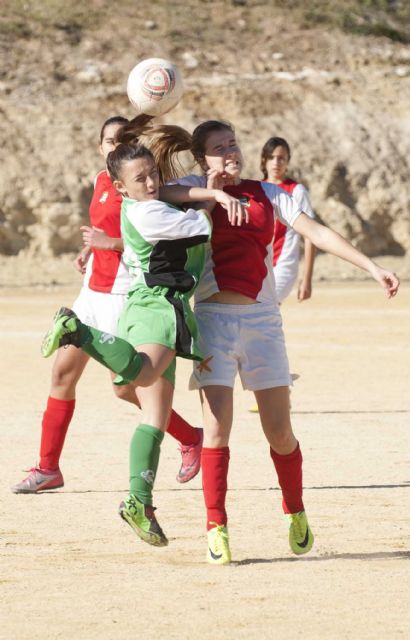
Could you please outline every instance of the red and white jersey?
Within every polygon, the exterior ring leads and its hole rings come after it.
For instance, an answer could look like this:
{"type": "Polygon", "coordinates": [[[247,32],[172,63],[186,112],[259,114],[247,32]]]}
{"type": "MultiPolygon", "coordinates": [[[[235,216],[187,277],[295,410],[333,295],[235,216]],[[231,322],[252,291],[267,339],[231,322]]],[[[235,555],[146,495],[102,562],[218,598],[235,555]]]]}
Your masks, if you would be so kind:
{"type": "MultiPolygon", "coordinates": [[[[223,188],[226,192],[240,200],[249,208],[249,223],[238,226],[230,226],[225,209],[218,204],[214,208],[212,213],[213,227],[205,268],[195,294],[195,302],[201,302],[217,292],[225,290],[232,291],[245,295],[257,301],[271,304],[276,301],[275,284],[273,270],[273,252],[272,245],[275,219],[279,218],[283,223],[291,226],[302,211],[293,198],[285,191],[272,183],[249,180],[243,180],[237,185],[230,185],[223,188]]],[[[206,187],[206,176],[191,175],[177,180],[178,185],[206,187]]]]}
{"type": "MultiPolygon", "coordinates": [[[[273,251],[273,261],[276,289],[277,297],[280,304],[288,296],[297,278],[300,253],[300,236],[295,230],[284,224],[278,219],[276,219],[274,228],[273,251]]],[[[302,211],[310,217],[314,218],[314,214],[310,201],[309,195],[305,187],[301,184],[288,178],[277,185],[292,195],[302,211]]]]}
{"type": "MultiPolygon", "coordinates": [[[[84,285],[95,291],[116,294],[124,294],[128,292],[131,282],[131,277],[122,257],[122,253],[116,251],[96,249],[93,248],[88,262],[84,279],[84,285]]],[[[120,215],[122,198],[115,188],[105,169],[96,176],[93,195],[89,209],[90,225],[102,230],[109,236],[116,238],[121,237],[120,222],[120,215]]]]}

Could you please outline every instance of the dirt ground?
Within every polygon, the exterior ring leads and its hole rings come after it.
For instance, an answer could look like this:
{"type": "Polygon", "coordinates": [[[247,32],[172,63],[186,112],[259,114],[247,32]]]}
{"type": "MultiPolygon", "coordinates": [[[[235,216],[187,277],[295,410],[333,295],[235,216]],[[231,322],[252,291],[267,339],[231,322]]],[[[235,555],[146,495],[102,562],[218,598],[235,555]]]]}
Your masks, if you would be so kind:
{"type": "MultiPolygon", "coordinates": [[[[92,362],[78,388],[77,407],[62,458],[65,488],[52,493],[34,496],[13,495],[8,487],[23,477],[22,469],[32,466],[37,457],[40,421],[48,392],[51,364],[39,356],[40,341],[54,311],[61,303],[70,304],[77,292],[72,288],[1,290],[0,315],[2,361],[0,458],[2,471],[0,548],[1,558],[0,588],[1,640],[106,640],[128,638],[224,640],[249,639],[390,639],[410,637],[408,616],[410,551],[409,527],[410,287],[406,283],[395,300],[387,301],[375,283],[317,284],[311,301],[298,305],[293,297],[282,307],[292,372],[300,374],[292,392],[293,424],[304,454],[305,501],[316,540],[310,555],[297,559],[289,551],[277,483],[257,416],[249,413],[252,395],[237,388],[229,483],[230,538],[234,562],[228,567],[209,567],[205,562],[204,513],[199,476],[183,488],[174,479],[179,460],[176,442],[166,436],[155,490],[159,519],[171,543],[161,550],[142,543],[115,512],[127,489],[128,443],[139,418],[131,407],[113,397],[106,371],[92,362]]],[[[197,394],[186,391],[190,364],[179,364],[175,408],[196,425],[201,423],[197,394]]]]}

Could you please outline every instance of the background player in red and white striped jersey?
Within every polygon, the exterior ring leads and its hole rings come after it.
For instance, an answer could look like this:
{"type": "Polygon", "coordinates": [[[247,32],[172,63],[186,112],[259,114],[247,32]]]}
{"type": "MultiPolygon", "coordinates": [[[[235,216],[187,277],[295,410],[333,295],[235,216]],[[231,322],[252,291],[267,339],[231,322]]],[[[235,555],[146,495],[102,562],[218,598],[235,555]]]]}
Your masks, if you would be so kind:
{"type": "MultiPolygon", "coordinates": [[[[115,188],[105,169],[96,176],[93,195],[89,210],[91,227],[85,227],[84,234],[89,238],[98,234],[101,248],[88,248],[80,253],[75,262],[76,268],[85,273],[83,286],[72,308],[83,322],[108,334],[116,334],[119,315],[124,305],[131,282],[130,274],[122,258],[123,245],[120,228],[120,213],[122,198],[115,188]]],[[[14,493],[33,493],[63,487],[64,481],[59,465],[67,430],[74,414],[76,388],[90,356],[72,346],[63,349],[59,349],[53,366],[50,392],[43,417],[39,459],[38,465],[32,468],[26,478],[11,488],[14,493]]],[[[172,410],[167,432],[179,441],[182,458],[182,464],[177,477],[178,482],[187,482],[198,473],[200,466],[200,452],[202,444],[202,430],[193,427],[172,410]]],[[[120,116],[113,116],[103,124],[100,135],[100,152],[105,159],[115,147],[115,135],[128,120],[120,116]]],[[[137,394],[131,385],[120,386],[112,385],[116,396],[139,407],[137,394]]]]}
{"type": "MultiPolygon", "coordinates": [[[[260,165],[264,180],[275,184],[290,193],[307,215],[314,217],[309,194],[304,186],[286,175],[291,155],[290,145],[283,137],[270,137],[262,148],[260,165]]],[[[301,240],[300,236],[295,230],[276,219],[274,227],[273,254],[273,261],[276,293],[279,304],[289,295],[297,279],[300,254],[300,246],[301,240]]],[[[304,269],[302,278],[298,285],[297,298],[301,302],[311,297],[312,289],[312,279],[315,255],[315,247],[307,237],[304,242],[304,269]]]]}

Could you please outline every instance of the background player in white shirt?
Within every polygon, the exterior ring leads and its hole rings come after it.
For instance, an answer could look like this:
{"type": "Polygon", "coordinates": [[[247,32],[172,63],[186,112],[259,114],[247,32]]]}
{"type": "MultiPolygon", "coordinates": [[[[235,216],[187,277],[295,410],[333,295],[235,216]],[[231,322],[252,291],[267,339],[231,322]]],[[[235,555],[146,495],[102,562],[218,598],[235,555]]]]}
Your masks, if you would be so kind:
{"type": "MultiPolygon", "coordinates": [[[[270,137],[262,148],[260,165],[263,176],[263,180],[274,183],[291,194],[305,213],[311,217],[314,217],[308,192],[304,186],[286,175],[291,155],[290,145],[283,137],[270,137]]],[[[300,255],[300,247],[301,239],[299,234],[292,228],[276,220],[274,229],[273,252],[273,261],[276,292],[279,304],[289,295],[297,279],[300,255]]],[[[312,279],[315,255],[315,247],[308,238],[304,240],[304,268],[301,280],[298,285],[297,298],[301,302],[311,297],[312,289],[312,279]]]]}

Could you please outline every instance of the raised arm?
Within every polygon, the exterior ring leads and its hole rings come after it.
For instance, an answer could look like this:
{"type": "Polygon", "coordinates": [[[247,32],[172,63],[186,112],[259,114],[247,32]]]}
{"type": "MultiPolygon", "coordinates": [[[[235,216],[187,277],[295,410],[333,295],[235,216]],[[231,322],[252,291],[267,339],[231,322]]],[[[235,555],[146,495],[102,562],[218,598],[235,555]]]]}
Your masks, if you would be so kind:
{"type": "Polygon", "coordinates": [[[296,219],[293,226],[296,231],[311,241],[315,246],[344,260],[368,272],[381,286],[385,290],[387,297],[391,298],[396,295],[399,287],[399,279],[394,273],[384,269],[378,265],[362,253],[353,247],[350,243],[337,233],[331,229],[309,218],[306,214],[302,213],[296,219]]]}
{"type": "Polygon", "coordinates": [[[218,202],[227,211],[228,219],[231,225],[236,225],[241,226],[243,222],[248,220],[248,214],[246,208],[237,199],[220,189],[211,189],[200,187],[193,187],[176,184],[177,185],[167,185],[160,187],[159,191],[160,199],[164,201],[176,204],[183,204],[189,202],[218,202]]]}

